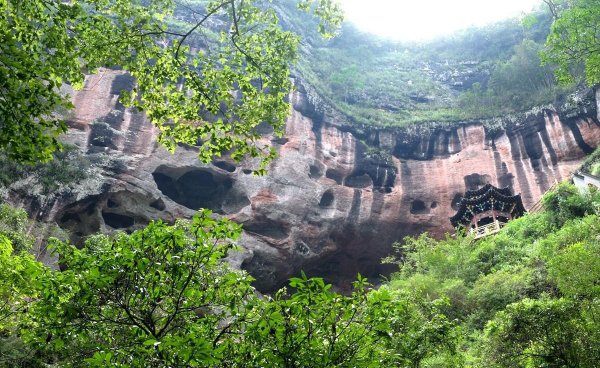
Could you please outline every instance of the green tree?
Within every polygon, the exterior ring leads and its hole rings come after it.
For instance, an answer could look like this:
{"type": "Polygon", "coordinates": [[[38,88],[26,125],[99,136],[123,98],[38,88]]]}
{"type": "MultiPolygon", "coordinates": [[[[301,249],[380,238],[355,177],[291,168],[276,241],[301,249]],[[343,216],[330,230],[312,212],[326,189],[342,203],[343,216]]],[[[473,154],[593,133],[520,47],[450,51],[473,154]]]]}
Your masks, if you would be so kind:
{"type": "Polygon", "coordinates": [[[239,326],[254,295],[250,276],[229,270],[223,259],[234,246],[233,240],[240,235],[240,226],[226,220],[214,220],[206,209],[189,221],[180,221],[171,226],[159,221],[129,235],[123,233],[112,237],[100,235],[89,239],[81,251],[69,244],[55,241],[53,245],[60,256],[65,272],[49,271],[38,280],[40,299],[33,305],[23,332],[30,344],[43,352],[45,356],[54,356],[63,365],[104,367],[109,365],[135,367],[160,366],[216,366],[239,337],[239,326]]]}
{"type": "Polygon", "coordinates": [[[581,217],[595,213],[594,205],[591,197],[580,194],[578,189],[573,184],[565,183],[560,184],[555,191],[549,193],[544,196],[543,199],[544,208],[552,215],[552,220],[556,226],[561,226],[568,220],[581,217]]]}
{"type": "Polygon", "coordinates": [[[15,253],[19,254],[25,251],[25,253],[30,250],[34,242],[34,238],[28,234],[30,224],[28,218],[26,211],[22,209],[17,209],[3,202],[0,206],[0,235],[5,237],[10,241],[11,246],[15,253]]]}
{"type": "Polygon", "coordinates": [[[583,243],[576,243],[566,247],[549,260],[549,271],[550,275],[556,282],[561,292],[568,296],[576,298],[586,298],[593,299],[600,296],[600,244],[596,241],[588,241],[583,243]]]}
{"type": "Polygon", "coordinates": [[[372,313],[376,314],[384,327],[379,332],[387,338],[382,339],[381,344],[385,349],[380,359],[384,363],[378,366],[411,367],[429,366],[424,363],[433,359],[440,364],[434,366],[443,367],[461,367],[462,363],[457,351],[459,341],[455,322],[449,319],[443,312],[449,301],[443,298],[431,302],[420,296],[404,292],[391,292],[387,287],[380,290],[372,292],[369,299],[382,303],[372,309],[372,313]]]}
{"type": "Polygon", "coordinates": [[[585,78],[590,86],[600,83],[600,30],[598,26],[600,22],[600,3],[595,0],[576,0],[569,2],[569,6],[564,7],[558,6],[553,0],[545,0],[556,17],[546,42],[546,49],[542,54],[542,60],[546,63],[553,63],[557,65],[556,74],[559,81],[565,83],[572,83],[583,66],[585,78]]]}
{"type": "Polygon", "coordinates": [[[287,295],[287,289],[282,289],[255,311],[258,316],[255,322],[249,325],[245,332],[246,339],[244,348],[246,352],[240,355],[245,358],[244,366],[253,367],[328,367],[371,366],[377,360],[373,357],[377,346],[376,331],[383,327],[379,321],[371,318],[370,311],[366,302],[366,280],[360,278],[355,284],[355,292],[350,296],[344,296],[330,291],[331,285],[327,284],[320,278],[308,278],[303,273],[301,278],[292,278],[289,285],[296,290],[291,295],[287,295]]]}
{"type": "Polygon", "coordinates": [[[525,40],[520,44],[515,46],[513,55],[509,61],[499,64],[491,75],[489,86],[497,97],[499,103],[510,104],[517,109],[529,108],[532,104],[539,103],[535,95],[547,91],[551,91],[554,86],[553,73],[551,66],[541,66],[540,56],[541,46],[530,40],[525,40]]]}
{"type": "Polygon", "coordinates": [[[472,304],[473,312],[470,317],[470,322],[479,328],[483,327],[487,321],[491,319],[495,313],[503,309],[509,304],[524,299],[528,294],[533,285],[532,279],[533,267],[506,267],[502,269],[479,278],[468,293],[468,297],[472,304]]]}
{"type": "MultiPolygon", "coordinates": [[[[3,123],[0,134],[0,145],[11,158],[30,163],[49,160],[53,151],[62,147],[57,137],[66,130],[66,125],[56,112],[72,107],[69,99],[60,89],[65,83],[77,88],[82,86],[85,72],[92,73],[100,66],[119,66],[136,78],[136,87],[122,101],[144,111],[160,131],[159,141],[172,151],[180,143],[199,146],[199,157],[206,161],[228,150],[237,159],[247,155],[269,158],[273,153],[256,142],[258,135],[255,128],[264,121],[281,133],[289,108],[286,99],[290,89],[289,64],[296,58],[297,36],[280,29],[274,7],[259,0],[214,0],[193,2],[192,18],[175,27],[169,20],[175,8],[175,2],[170,0],[74,0],[67,2],[59,0],[0,0],[0,119],[3,123]],[[193,34],[208,27],[209,20],[214,22],[214,29],[219,35],[216,44],[190,44],[193,34]]],[[[338,4],[330,0],[301,0],[298,5],[304,9],[312,9],[322,22],[319,28],[323,34],[330,35],[341,21],[341,12],[338,4]]]]}
{"type": "Polygon", "coordinates": [[[30,301],[37,296],[35,281],[37,277],[43,270],[43,265],[35,261],[32,256],[26,253],[15,254],[10,240],[4,235],[0,233],[0,367],[35,367],[38,363],[34,356],[34,349],[23,344],[19,337],[18,328],[21,318],[27,310],[30,301]]]}
{"type": "Polygon", "coordinates": [[[486,338],[485,355],[486,367],[576,367],[581,368],[596,367],[600,357],[600,343],[598,339],[597,324],[594,319],[594,314],[598,313],[598,307],[597,302],[589,308],[582,308],[577,302],[566,299],[560,299],[536,300],[527,299],[508,306],[505,311],[499,312],[496,316],[488,325],[485,331],[486,338]]]}

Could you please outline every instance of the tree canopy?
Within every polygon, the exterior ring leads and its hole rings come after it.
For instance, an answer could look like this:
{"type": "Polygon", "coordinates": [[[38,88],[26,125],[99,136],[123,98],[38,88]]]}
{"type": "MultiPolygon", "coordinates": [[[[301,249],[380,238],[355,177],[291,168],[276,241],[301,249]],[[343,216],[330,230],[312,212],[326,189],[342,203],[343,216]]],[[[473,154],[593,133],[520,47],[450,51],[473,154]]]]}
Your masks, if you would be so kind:
{"type": "MultiPolygon", "coordinates": [[[[67,2],[56,0],[1,0],[0,5],[0,118],[1,122],[0,145],[11,158],[28,163],[50,160],[53,152],[61,147],[58,137],[67,127],[59,112],[72,108],[69,97],[60,90],[65,83],[77,88],[81,87],[86,73],[93,73],[102,66],[123,68],[136,78],[136,87],[123,97],[123,102],[143,111],[160,130],[159,141],[172,151],[179,142],[199,147],[199,158],[205,161],[228,150],[236,160],[246,155],[262,157],[266,161],[272,154],[268,148],[258,145],[256,127],[262,123],[270,124],[280,135],[289,109],[285,99],[290,91],[289,66],[296,56],[297,36],[280,28],[274,7],[264,0],[215,0],[190,2],[190,15],[181,21],[173,18],[176,2],[171,0],[75,0],[67,2]],[[216,34],[217,42],[189,43],[193,36],[205,28],[216,34]]],[[[298,3],[299,8],[311,11],[322,20],[318,29],[325,36],[331,36],[342,20],[340,6],[332,0],[303,0],[298,3]]]]}
{"type": "Polygon", "coordinates": [[[600,83],[600,27],[600,2],[593,0],[577,0],[565,2],[558,2],[551,0],[545,0],[555,17],[551,32],[546,41],[546,49],[542,54],[544,62],[557,64],[556,75],[562,83],[569,83],[573,81],[575,76],[583,70],[586,82],[591,86],[600,83]]]}

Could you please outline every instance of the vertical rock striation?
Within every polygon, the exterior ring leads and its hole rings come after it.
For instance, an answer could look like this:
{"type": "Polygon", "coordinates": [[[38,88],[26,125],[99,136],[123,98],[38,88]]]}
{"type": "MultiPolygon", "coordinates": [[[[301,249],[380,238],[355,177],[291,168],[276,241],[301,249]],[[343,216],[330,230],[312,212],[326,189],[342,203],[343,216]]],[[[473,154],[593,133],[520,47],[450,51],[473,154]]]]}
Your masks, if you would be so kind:
{"type": "Polygon", "coordinates": [[[351,126],[334,114],[321,111],[317,99],[300,86],[290,99],[293,107],[283,140],[264,135],[280,153],[264,177],[252,176],[247,166],[225,159],[206,165],[199,164],[194,149],[182,147],[173,156],[156,144],[157,132],[143,115],[122,106],[117,101],[118,91],[132,87],[132,79],[119,71],[105,70],[88,78],[83,90],[74,93],[75,111],[69,119],[71,127],[66,139],[98,162],[86,179],[51,196],[32,193],[25,180],[12,184],[9,196],[13,203],[24,205],[42,221],[53,222],[70,231],[72,240],[78,242],[96,231],[135,230],[155,219],[173,220],[178,217],[190,217],[200,206],[244,224],[243,251],[231,257],[232,264],[247,270],[256,277],[258,290],[269,292],[284,284],[288,278],[304,269],[308,274],[324,276],[343,289],[358,273],[374,278],[390,271],[379,262],[388,252],[393,241],[426,231],[440,237],[451,230],[449,218],[464,191],[489,183],[521,193],[527,209],[555,182],[566,178],[600,142],[600,128],[596,98],[591,92],[580,101],[560,108],[549,107],[495,121],[427,125],[400,129],[351,126]]]}

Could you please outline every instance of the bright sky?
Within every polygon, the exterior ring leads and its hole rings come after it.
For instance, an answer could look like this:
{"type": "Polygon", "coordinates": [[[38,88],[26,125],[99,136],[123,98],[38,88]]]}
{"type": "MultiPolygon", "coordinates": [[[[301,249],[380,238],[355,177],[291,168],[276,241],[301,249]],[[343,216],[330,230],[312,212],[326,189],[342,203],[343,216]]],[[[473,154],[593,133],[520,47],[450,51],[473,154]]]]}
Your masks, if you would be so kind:
{"type": "Polygon", "coordinates": [[[443,36],[472,25],[482,25],[515,16],[533,9],[541,0],[340,0],[344,7],[347,20],[355,24],[359,29],[385,37],[398,40],[411,41],[426,40],[439,36],[443,36]]]}

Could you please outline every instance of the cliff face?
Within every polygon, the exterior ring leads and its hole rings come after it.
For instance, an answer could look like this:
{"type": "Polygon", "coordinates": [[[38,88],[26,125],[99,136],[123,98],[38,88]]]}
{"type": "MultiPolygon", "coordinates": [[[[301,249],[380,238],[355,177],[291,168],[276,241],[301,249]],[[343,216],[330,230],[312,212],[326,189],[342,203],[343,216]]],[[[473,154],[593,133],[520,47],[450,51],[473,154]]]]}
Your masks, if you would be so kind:
{"type": "Polygon", "coordinates": [[[244,251],[231,256],[232,263],[247,270],[257,278],[256,285],[261,291],[271,291],[303,269],[310,275],[321,275],[343,287],[359,273],[372,278],[389,271],[379,261],[389,250],[392,242],[404,236],[428,231],[439,237],[451,230],[449,219],[463,192],[487,183],[511,187],[515,193],[521,193],[527,209],[554,183],[569,176],[585,155],[593,150],[600,140],[600,129],[595,96],[591,94],[579,103],[560,109],[543,109],[501,122],[500,128],[486,128],[490,123],[470,123],[424,128],[420,130],[359,128],[340,123],[337,117],[319,111],[302,88],[291,96],[293,108],[283,140],[264,136],[280,153],[265,177],[252,176],[248,167],[226,159],[205,166],[199,163],[192,149],[180,148],[173,156],[156,144],[156,131],[144,116],[123,107],[117,101],[118,90],[131,87],[132,79],[117,71],[106,70],[88,78],[84,90],[74,93],[75,112],[70,119],[71,129],[66,138],[97,162],[86,179],[54,195],[45,197],[28,192],[27,181],[15,182],[9,194],[11,202],[26,206],[40,221],[53,222],[70,231],[73,242],[80,242],[85,236],[98,231],[134,230],[159,217],[171,222],[178,217],[190,217],[201,206],[244,224],[245,232],[240,242],[244,251]]]}

